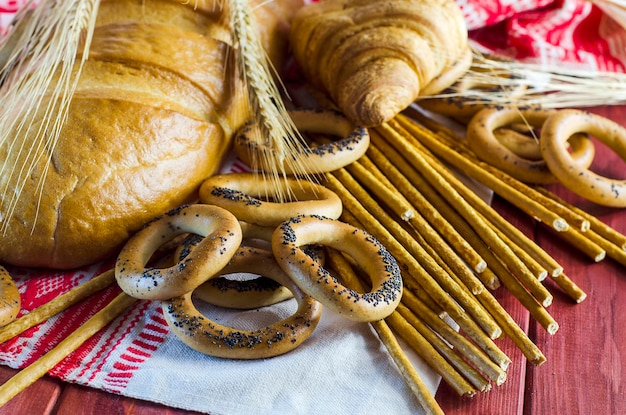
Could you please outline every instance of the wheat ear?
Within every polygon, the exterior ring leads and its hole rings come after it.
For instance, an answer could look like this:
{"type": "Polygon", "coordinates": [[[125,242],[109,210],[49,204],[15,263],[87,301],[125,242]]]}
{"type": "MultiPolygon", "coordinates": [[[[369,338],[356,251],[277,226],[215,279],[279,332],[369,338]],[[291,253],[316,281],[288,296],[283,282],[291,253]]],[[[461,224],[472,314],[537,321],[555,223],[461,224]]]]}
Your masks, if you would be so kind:
{"type": "Polygon", "coordinates": [[[491,55],[485,55],[475,52],[472,67],[456,84],[442,93],[423,99],[459,97],[467,104],[515,105],[522,106],[530,105],[551,108],[588,107],[602,105],[617,105],[626,103],[626,74],[622,73],[563,66],[559,67],[504,59],[491,55]],[[477,87],[465,88],[469,84],[477,87]]]}
{"type": "MultiPolygon", "coordinates": [[[[0,82],[2,90],[0,96],[0,148],[4,148],[8,156],[0,163],[0,194],[5,195],[0,203],[1,224],[0,229],[5,234],[11,218],[14,214],[20,194],[38,162],[43,158],[50,158],[56,144],[70,104],[90,42],[100,0],[42,0],[35,8],[31,0],[16,15],[9,33],[0,46],[0,82]],[[34,124],[36,113],[44,113],[41,123],[34,124]],[[83,46],[83,59],[76,62],[77,51],[83,46]],[[23,135],[28,139],[20,143],[16,138],[23,135]]],[[[44,189],[47,168],[40,177],[36,187],[40,197],[44,189]]],[[[33,222],[33,231],[36,224],[36,218],[33,222]]]]}
{"type": "MultiPolygon", "coordinates": [[[[291,156],[296,153],[308,151],[308,146],[289,116],[275,80],[278,76],[259,40],[256,22],[250,6],[247,0],[229,0],[226,5],[234,46],[237,52],[237,57],[240,74],[243,80],[252,114],[258,127],[256,140],[262,140],[263,144],[274,151],[260,152],[253,157],[252,169],[270,176],[266,183],[277,183],[286,176],[284,166],[289,166],[292,171],[298,172],[300,176],[308,177],[303,167],[297,164],[291,156]]],[[[291,195],[285,194],[280,190],[281,186],[276,185],[274,189],[266,189],[266,194],[275,194],[282,200],[289,199],[291,195]]]]}

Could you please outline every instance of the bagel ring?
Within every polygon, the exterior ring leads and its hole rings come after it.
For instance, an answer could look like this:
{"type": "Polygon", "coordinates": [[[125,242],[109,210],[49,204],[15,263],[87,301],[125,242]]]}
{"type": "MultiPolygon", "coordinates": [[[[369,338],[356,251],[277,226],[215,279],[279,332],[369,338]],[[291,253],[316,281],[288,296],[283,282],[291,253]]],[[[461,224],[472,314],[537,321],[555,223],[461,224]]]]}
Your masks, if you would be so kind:
{"type": "Polygon", "coordinates": [[[293,178],[285,178],[269,185],[266,180],[252,173],[235,173],[212,176],[200,186],[200,202],[219,206],[230,211],[241,221],[266,226],[277,226],[284,221],[299,214],[318,214],[338,219],[342,212],[342,203],[340,198],[328,188],[306,180],[300,180],[293,178]],[[280,189],[284,194],[291,193],[296,201],[290,202],[274,202],[270,200],[262,200],[261,196],[270,199],[278,199],[280,195],[268,195],[270,188],[274,192],[280,189]]]}
{"type": "MultiPolygon", "coordinates": [[[[226,308],[243,309],[253,309],[271,305],[284,301],[293,297],[293,292],[267,276],[283,272],[273,259],[271,261],[255,251],[249,251],[248,238],[255,238],[259,236],[257,227],[251,227],[245,223],[241,223],[242,227],[244,240],[242,244],[247,246],[239,248],[227,265],[213,277],[194,290],[194,296],[209,304],[226,308]],[[238,274],[242,273],[255,274],[257,278],[245,279],[227,278],[227,275],[238,274]]],[[[200,235],[190,234],[180,245],[176,251],[174,257],[181,262],[202,239],[200,235]]],[[[320,246],[308,246],[305,252],[315,260],[323,262],[325,258],[323,250],[320,246]]],[[[271,232],[266,236],[265,231],[263,231],[262,239],[269,242],[271,238],[271,232]]],[[[265,252],[266,250],[257,246],[251,246],[265,252]]]]}
{"type": "Polygon", "coordinates": [[[518,156],[530,160],[539,160],[543,159],[540,149],[538,137],[528,135],[528,126],[524,125],[513,125],[494,129],[493,133],[498,142],[518,156]]]}
{"type": "MultiPolygon", "coordinates": [[[[198,311],[192,300],[192,292],[161,302],[164,316],[171,330],[188,346],[202,353],[217,357],[237,359],[256,359],[272,357],[291,351],[308,338],[317,325],[321,316],[322,306],[319,302],[304,293],[276,264],[270,267],[277,272],[268,273],[268,276],[292,292],[298,303],[298,310],[291,316],[260,329],[248,330],[240,330],[225,326],[212,321],[198,311]]],[[[242,248],[238,252],[246,252],[263,267],[275,261],[271,252],[248,247],[242,248]]]]}
{"type": "Polygon", "coordinates": [[[123,291],[130,296],[141,299],[161,300],[178,296],[191,291],[221,270],[228,262],[241,244],[242,232],[238,221],[229,211],[216,206],[196,204],[179,207],[153,220],[128,240],[118,256],[115,267],[116,280],[123,291]],[[168,268],[145,267],[155,251],[162,245],[177,236],[186,233],[195,233],[205,237],[184,260],[168,268]]]}
{"type": "Polygon", "coordinates": [[[400,300],[403,286],[399,268],[396,261],[380,242],[368,233],[343,222],[315,215],[294,217],[280,225],[274,232],[272,240],[272,249],[279,265],[296,283],[304,291],[332,310],[354,321],[375,321],[385,318],[394,311],[400,300]],[[308,244],[318,244],[332,247],[348,254],[354,259],[371,279],[372,287],[370,292],[360,293],[343,285],[324,268],[305,254],[300,247],[308,244]]]}
{"type": "Polygon", "coordinates": [[[595,137],[617,153],[622,160],[626,161],[626,128],[607,118],[580,110],[562,110],[549,118],[544,125],[540,139],[542,155],[555,175],[564,186],[584,198],[600,205],[612,207],[626,207],[626,180],[611,179],[597,174],[584,167],[579,166],[574,163],[572,157],[566,150],[565,143],[574,133],[585,132],[595,137]]]}
{"type": "MultiPolygon", "coordinates": [[[[338,112],[325,110],[291,110],[289,114],[296,128],[301,132],[325,134],[342,138],[338,140],[316,146],[311,146],[304,151],[288,155],[289,159],[275,169],[286,174],[304,173],[313,174],[329,172],[344,167],[360,158],[366,151],[369,145],[370,139],[368,129],[362,126],[355,126],[338,112]]],[[[276,150],[251,137],[258,136],[258,126],[253,123],[248,123],[236,134],[234,142],[234,149],[239,158],[250,166],[254,165],[253,160],[276,150]]]]}
{"type": "MultiPolygon", "coordinates": [[[[524,158],[499,141],[494,134],[494,131],[511,124],[520,123],[527,123],[540,129],[549,116],[555,114],[556,110],[547,110],[536,108],[529,108],[521,109],[513,107],[499,108],[486,108],[478,112],[472,119],[467,128],[467,138],[469,146],[480,159],[496,167],[517,179],[527,183],[542,184],[555,183],[557,179],[543,158],[537,160],[524,158]]],[[[595,152],[593,142],[585,135],[580,134],[568,137],[572,151],[571,156],[575,163],[586,168],[591,165],[595,152]]]]}
{"type": "Polygon", "coordinates": [[[17,286],[9,273],[4,267],[0,266],[0,297],[1,301],[0,312],[0,328],[15,320],[21,308],[21,297],[17,286]]]}

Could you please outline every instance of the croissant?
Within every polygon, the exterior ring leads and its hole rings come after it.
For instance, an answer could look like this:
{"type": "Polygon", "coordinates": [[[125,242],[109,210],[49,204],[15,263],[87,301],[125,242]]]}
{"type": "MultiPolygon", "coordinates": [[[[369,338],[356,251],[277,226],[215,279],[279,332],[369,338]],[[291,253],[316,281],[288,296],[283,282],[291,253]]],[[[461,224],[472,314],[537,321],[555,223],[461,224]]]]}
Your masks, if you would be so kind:
{"type": "Polygon", "coordinates": [[[455,81],[472,62],[467,43],[467,30],[459,7],[451,0],[397,0],[387,1],[365,0],[325,0],[305,6],[297,12],[291,24],[290,42],[294,57],[302,73],[313,86],[324,92],[347,117],[360,125],[375,126],[387,121],[411,104],[422,93],[434,94],[444,89],[455,81]]]}
{"type": "MultiPolygon", "coordinates": [[[[177,0],[101,0],[87,60],[82,70],[59,140],[53,148],[35,148],[29,129],[16,132],[13,143],[0,145],[0,222],[3,230],[0,234],[0,262],[21,266],[67,269],[87,265],[114,255],[129,236],[155,217],[181,204],[196,200],[199,184],[218,169],[229,146],[231,136],[250,115],[245,94],[235,94],[236,86],[241,83],[237,70],[233,68],[233,49],[228,25],[217,2],[211,0],[184,2],[177,0]],[[24,158],[34,151],[41,151],[34,157],[24,158]]],[[[275,66],[280,67],[287,45],[288,20],[302,2],[293,0],[282,0],[252,6],[261,27],[260,37],[275,66]]],[[[38,112],[32,125],[38,128],[44,110],[38,112]]],[[[45,108],[46,93],[40,108],[45,108]]]]}

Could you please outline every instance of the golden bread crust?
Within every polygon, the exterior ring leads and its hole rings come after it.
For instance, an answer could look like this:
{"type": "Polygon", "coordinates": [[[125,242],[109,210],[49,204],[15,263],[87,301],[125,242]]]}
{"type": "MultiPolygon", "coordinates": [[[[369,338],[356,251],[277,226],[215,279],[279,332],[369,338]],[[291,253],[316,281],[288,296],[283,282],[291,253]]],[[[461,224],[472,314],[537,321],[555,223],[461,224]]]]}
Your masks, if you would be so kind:
{"type": "MultiPolygon", "coordinates": [[[[233,52],[221,11],[210,1],[198,2],[197,9],[174,0],[156,0],[148,5],[142,0],[103,0],[90,51],[57,143],[40,145],[26,131],[16,132],[13,143],[0,146],[0,159],[5,173],[0,176],[0,210],[4,232],[0,234],[0,262],[21,266],[65,269],[79,267],[114,255],[129,237],[151,219],[182,204],[197,200],[197,191],[202,181],[216,172],[230,145],[231,136],[249,116],[245,94],[235,93],[242,83],[233,65],[233,52]],[[36,156],[26,161],[29,150],[36,156]]],[[[288,0],[270,9],[258,8],[263,21],[263,38],[270,55],[279,58],[286,50],[275,47],[284,43],[288,17],[298,2],[288,0]]],[[[40,127],[47,101],[45,97],[33,127],[40,127]]]]}
{"type": "Polygon", "coordinates": [[[71,268],[90,263],[114,254],[122,242],[155,216],[155,212],[162,212],[195,198],[195,192],[203,180],[214,172],[217,162],[227,149],[228,141],[218,125],[193,119],[176,112],[125,101],[109,99],[74,99],[66,127],[51,160],[42,159],[33,171],[37,172],[21,191],[35,194],[42,174],[47,171],[42,199],[20,198],[4,240],[27,240],[17,251],[7,243],[0,244],[0,257],[9,258],[13,264],[59,268],[71,268]],[[35,231],[30,235],[33,222],[35,231]]]}

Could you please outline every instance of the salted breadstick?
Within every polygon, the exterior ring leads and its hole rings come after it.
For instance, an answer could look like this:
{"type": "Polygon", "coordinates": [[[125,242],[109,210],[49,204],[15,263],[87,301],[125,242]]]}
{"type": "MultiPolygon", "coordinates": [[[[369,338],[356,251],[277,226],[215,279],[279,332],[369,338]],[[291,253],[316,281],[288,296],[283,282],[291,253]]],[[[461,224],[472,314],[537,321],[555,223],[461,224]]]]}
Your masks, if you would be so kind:
{"type": "MultiPolygon", "coordinates": [[[[510,358],[503,353],[493,341],[492,335],[487,335],[469,315],[457,303],[452,300],[450,295],[437,284],[432,277],[391,233],[361,205],[359,201],[345,188],[341,182],[332,175],[327,175],[327,185],[342,197],[345,209],[349,210],[362,223],[368,223],[368,231],[386,246],[402,266],[406,267],[408,273],[420,287],[424,288],[428,293],[450,316],[481,349],[495,362],[504,369],[510,364],[510,358]]],[[[497,336],[501,335],[501,328],[497,336]]]]}
{"type": "MultiPolygon", "coordinates": [[[[386,213],[378,204],[350,175],[344,168],[333,172],[333,176],[342,184],[355,201],[353,206],[360,205],[364,207],[364,211],[369,211],[372,216],[383,222],[384,226],[394,240],[400,240],[402,244],[422,266],[426,269],[433,280],[431,290],[445,291],[445,295],[441,294],[439,298],[447,303],[447,310],[454,319],[453,313],[460,316],[466,312],[474,317],[478,323],[492,339],[500,336],[502,332],[491,316],[486,313],[475,298],[462,290],[456,282],[450,276],[433,258],[428,255],[422,246],[418,244],[412,236],[386,213]],[[449,301],[448,297],[454,298],[465,309],[462,310],[459,305],[449,301]]],[[[355,211],[347,207],[354,214],[358,217],[355,211]]],[[[370,221],[361,220],[362,223],[370,223],[370,221]]],[[[346,198],[341,197],[345,204],[346,198]]]]}
{"type": "MultiPolygon", "coordinates": [[[[434,228],[439,230],[442,235],[455,250],[476,272],[480,273],[485,269],[486,265],[485,261],[476,252],[472,245],[460,234],[455,226],[447,221],[446,216],[441,214],[437,206],[433,205],[412,182],[405,177],[406,172],[401,172],[397,165],[389,160],[388,155],[393,148],[386,148],[382,149],[372,143],[367,154],[378,168],[395,184],[396,188],[402,189],[404,195],[422,214],[431,224],[434,228]]],[[[379,137],[375,130],[370,133],[372,137],[379,137]]],[[[383,140],[376,140],[378,144],[383,140]]]]}
{"type": "MultiPolygon", "coordinates": [[[[393,333],[389,328],[384,320],[369,322],[374,329],[402,374],[407,384],[412,391],[424,410],[432,414],[443,414],[443,412],[431,393],[426,387],[423,381],[399,344],[393,333]]],[[[329,267],[333,268],[341,277],[344,283],[360,291],[364,290],[364,286],[347,260],[340,252],[334,249],[328,249],[328,261],[329,267]]]]}
{"type": "Polygon", "coordinates": [[[468,287],[473,294],[477,294],[483,290],[484,286],[469,268],[445,241],[441,236],[420,213],[413,211],[410,202],[402,197],[400,191],[394,188],[389,188],[382,183],[376,180],[375,176],[364,167],[357,162],[348,167],[346,169],[366,187],[381,200],[388,202],[389,208],[400,214],[410,209],[413,214],[409,216],[407,215],[406,221],[413,225],[413,229],[423,237],[444,260],[449,269],[459,277],[464,285],[468,287]]]}
{"type": "Polygon", "coordinates": [[[415,295],[413,291],[405,291],[402,302],[406,307],[397,310],[407,318],[410,318],[408,311],[421,319],[428,325],[446,341],[452,345],[459,354],[463,356],[497,385],[502,385],[506,379],[506,370],[501,365],[497,363],[482,349],[455,330],[443,320],[430,311],[428,307],[415,295]]]}
{"type": "MultiPolygon", "coordinates": [[[[407,337],[414,335],[415,330],[426,340],[442,355],[449,361],[451,366],[476,389],[481,392],[485,392],[491,389],[491,384],[481,373],[465,361],[461,355],[460,355],[435,332],[405,306],[405,305],[399,304],[397,312],[393,313],[387,320],[391,327],[398,333],[409,333],[406,338],[400,334],[407,342],[412,343],[407,337]],[[406,325],[409,325],[410,329],[405,329],[406,325]]],[[[461,391],[460,387],[457,392],[461,391]]]]}
{"type": "Polygon", "coordinates": [[[4,327],[0,328],[0,344],[20,334],[26,330],[42,322],[95,293],[111,285],[115,280],[115,274],[113,269],[109,269],[96,277],[72,289],[66,293],[55,298],[47,303],[24,315],[4,327]]]}
{"type": "Polygon", "coordinates": [[[0,406],[4,405],[15,396],[43,376],[57,364],[74,351],[90,338],[112,321],[137,300],[123,293],[121,293],[106,306],[88,320],[75,331],[68,336],[52,349],[30,365],[19,372],[2,385],[0,387],[0,406]]]}
{"type": "MultiPolygon", "coordinates": [[[[395,151],[389,146],[385,147],[389,154],[393,154],[393,158],[398,164],[407,165],[398,154],[398,151],[402,152],[422,175],[425,181],[431,185],[440,195],[445,194],[450,203],[463,218],[498,257],[510,270],[515,270],[517,276],[524,282],[524,286],[545,306],[549,306],[553,299],[552,295],[532,274],[526,265],[498,235],[482,216],[440,175],[436,172],[424,158],[419,150],[409,144],[400,134],[387,125],[380,126],[385,138],[399,150],[395,151]]],[[[371,134],[372,141],[377,147],[386,145],[380,141],[378,136],[371,134]]],[[[419,189],[427,189],[424,185],[420,183],[419,189]]],[[[410,169],[406,167],[405,174],[410,169]]]]}
{"type": "Polygon", "coordinates": [[[590,222],[590,229],[594,231],[606,239],[612,242],[624,250],[626,250],[626,236],[606,224],[596,217],[581,209],[565,201],[546,189],[537,186],[536,190],[546,196],[553,199],[559,203],[565,206],[583,217],[590,222]]]}

